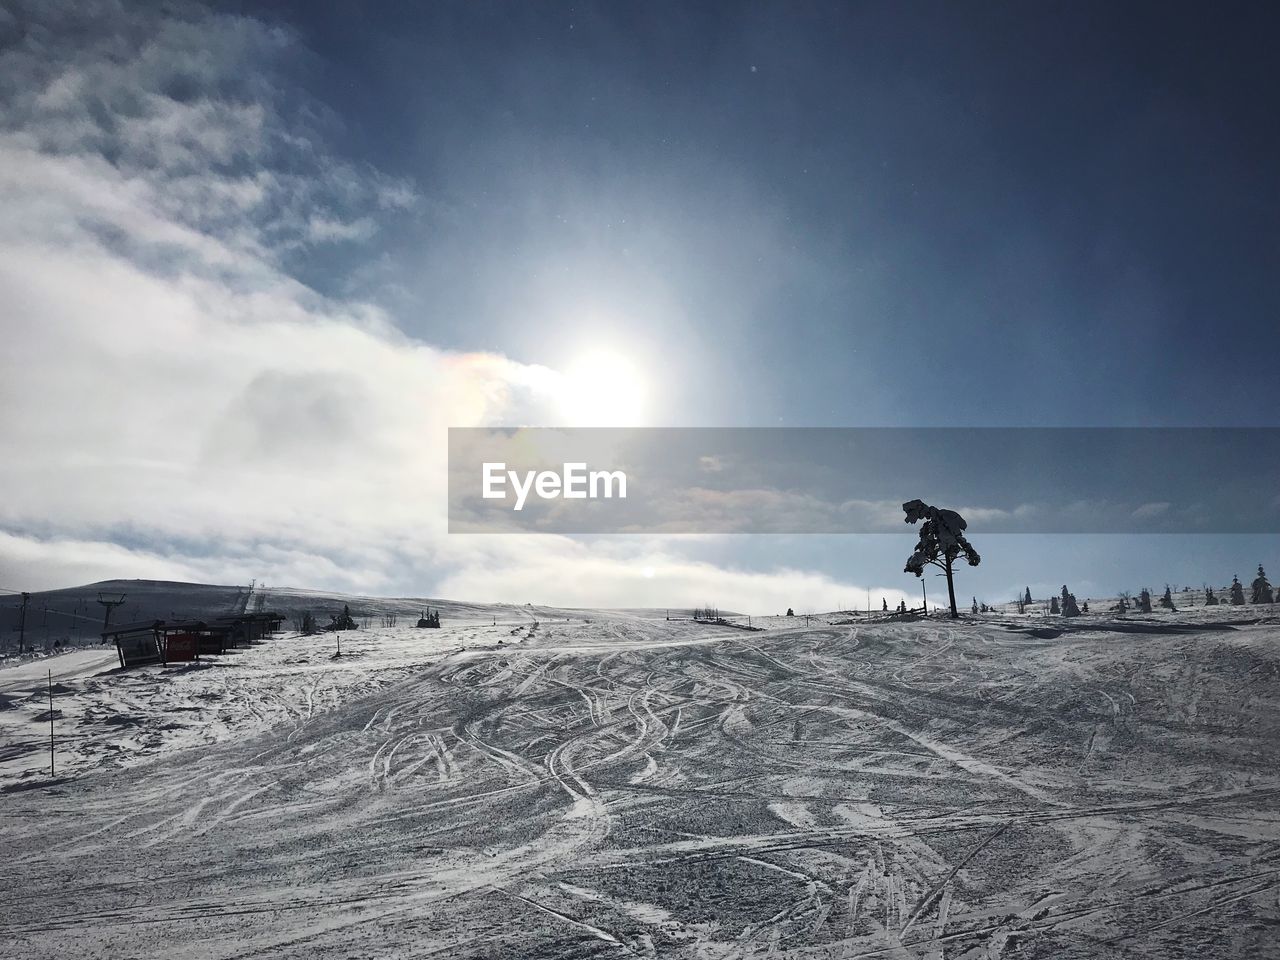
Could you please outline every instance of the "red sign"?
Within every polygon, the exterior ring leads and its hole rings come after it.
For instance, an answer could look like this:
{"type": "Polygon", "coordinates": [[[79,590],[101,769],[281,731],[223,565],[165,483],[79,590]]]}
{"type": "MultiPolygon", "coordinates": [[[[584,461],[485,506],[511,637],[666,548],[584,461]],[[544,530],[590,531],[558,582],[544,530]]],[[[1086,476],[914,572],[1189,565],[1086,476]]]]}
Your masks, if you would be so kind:
{"type": "Polygon", "coordinates": [[[165,641],[165,663],[174,662],[193,661],[197,659],[198,647],[198,638],[196,634],[184,633],[167,635],[165,641]]]}

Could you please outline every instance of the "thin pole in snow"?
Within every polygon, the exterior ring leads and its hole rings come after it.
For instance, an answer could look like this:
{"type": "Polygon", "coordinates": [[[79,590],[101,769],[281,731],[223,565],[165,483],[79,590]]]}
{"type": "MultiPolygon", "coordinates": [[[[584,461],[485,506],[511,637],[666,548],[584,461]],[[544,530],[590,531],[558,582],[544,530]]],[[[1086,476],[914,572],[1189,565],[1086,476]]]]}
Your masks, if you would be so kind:
{"type": "Polygon", "coordinates": [[[20,655],[23,652],[25,639],[25,624],[27,608],[29,601],[31,595],[27,592],[22,592],[21,597],[22,599],[20,611],[19,636],[19,642],[18,651],[20,655]]]}
{"type": "Polygon", "coordinates": [[[48,670],[49,709],[50,739],[50,749],[51,777],[55,775],[54,740],[54,719],[53,696],[51,674],[51,670],[48,670]]]}

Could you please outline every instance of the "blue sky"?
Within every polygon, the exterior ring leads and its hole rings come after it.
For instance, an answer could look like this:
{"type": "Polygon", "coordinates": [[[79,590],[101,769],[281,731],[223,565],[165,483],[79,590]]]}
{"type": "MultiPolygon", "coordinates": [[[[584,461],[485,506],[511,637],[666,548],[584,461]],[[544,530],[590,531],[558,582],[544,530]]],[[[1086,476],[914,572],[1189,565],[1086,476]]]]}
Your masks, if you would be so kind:
{"type": "MultiPolygon", "coordinates": [[[[0,360],[0,399],[23,415],[0,426],[0,582],[40,588],[110,576],[153,576],[548,602],[822,606],[828,594],[918,589],[901,571],[912,537],[458,538],[443,532],[444,428],[495,423],[704,426],[1271,426],[1279,392],[1273,330],[1280,303],[1280,143],[1271,62],[1277,15],[1262,4],[1214,9],[1168,4],[269,4],[10,3],[0,6],[0,286],[9,351],[0,360]],[[606,377],[636,403],[585,403],[580,370],[605,355],[606,377]]],[[[957,589],[1002,598],[1016,585],[1065,582],[1102,593],[1171,581],[1223,583],[1273,556],[1275,537],[1171,538],[1002,537],[957,589]]]]}
{"type": "MultiPolygon", "coordinates": [[[[595,312],[657,363],[675,365],[664,421],[681,424],[962,425],[1270,425],[1279,386],[1265,342],[1279,307],[1276,94],[1267,68],[1277,15],[1259,4],[1214,11],[1178,4],[765,4],[369,4],[297,5],[282,17],[315,55],[297,68],[308,89],[333,110],[334,141],[343,152],[415,182],[431,203],[380,251],[386,258],[367,292],[385,298],[407,330],[453,347],[502,348],[531,361],[556,364],[595,312]],[[689,358],[711,355],[725,376],[687,377],[689,358]],[[922,383],[920,373],[937,356],[948,358],[946,385],[922,383]]],[[[299,265],[318,285],[350,279],[316,263],[299,265]]]]}

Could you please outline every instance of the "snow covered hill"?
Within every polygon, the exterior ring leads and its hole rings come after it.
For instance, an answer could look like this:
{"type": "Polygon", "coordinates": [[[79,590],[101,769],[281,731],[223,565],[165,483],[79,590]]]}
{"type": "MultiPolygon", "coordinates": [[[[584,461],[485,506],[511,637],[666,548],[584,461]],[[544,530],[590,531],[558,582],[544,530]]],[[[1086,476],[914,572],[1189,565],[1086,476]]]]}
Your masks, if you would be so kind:
{"type": "MultiPolygon", "coordinates": [[[[1273,956],[1280,911],[1280,626],[1171,617],[1091,623],[1048,636],[1040,619],[777,626],[760,634],[612,614],[561,620],[516,616],[446,620],[442,631],[378,627],[334,637],[284,636],[206,665],[64,678],[59,728],[75,731],[64,777],[7,767],[0,832],[9,884],[0,930],[5,957],[109,957],[594,956],[1199,957],[1273,956]]],[[[40,706],[23,699],[31,677],[1,689],[33,739],[41,736],[40,706]]]]}
{"type": "MultiPolygon", "coordinates": [[[[292,620],[309,610],[321,625],[347,605],[357,620],[380,623],[387,615],[395,615],[400,622],[415,621],[426,607],[439,610],[445,620],[558,620],[624,616],[644,618],[664,617],[665,611],[636,609],[610,611],[552,607],[530,603],[473,603],[434,598],[360,596],[296,588],[260,587],[139,580],[109,580],[75,587],[31,593],[25,617],[25,647],[40,654],[53,653],[55,641],[59,647],[98,645],[105,611],[97,599],[124,596],[126,601],[112,612],[112,623],[159,619],[206,619],[245,611],[250,606],[279,612],[292,620]]],[[[0,596],[0,663],[17,655],[21,598],[15,594],[0,596]]]]}

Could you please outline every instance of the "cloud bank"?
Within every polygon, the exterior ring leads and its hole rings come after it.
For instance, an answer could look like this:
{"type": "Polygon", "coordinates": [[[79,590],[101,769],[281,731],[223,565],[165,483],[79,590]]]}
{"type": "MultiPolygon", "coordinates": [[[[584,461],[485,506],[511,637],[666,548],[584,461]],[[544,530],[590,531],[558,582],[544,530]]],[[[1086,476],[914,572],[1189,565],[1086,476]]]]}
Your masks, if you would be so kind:
{"type": "Polygon", "coordinates": [[[323,297],[296,280],[291,266],[317,252],[338,249],[357,270],[383,224],[427,202],[418,186],[333,157],[326,151],[322,129],[334,120],[283,79],[291,58],[305,55],[288,31],[248,18],[217,15],[192,4],[160,15],[105,4],[30,3],[0,12],[0,295],[6,350],[0,353],[0,487],[0,583],[37,589],[114,576],[273,583],[355,591],[598,605],[673,605],[710,602],[746,610],[823,607],[839,592],[858,589],[803,570],[739,571],[682,556],[679,538],[584,542],[562,537],[450,537],[445,533],[446,433],[449,426],[561,422],[564,376],[496,353],[455,353],[405,337],[392,317],[372,305],[323,297]]]}

